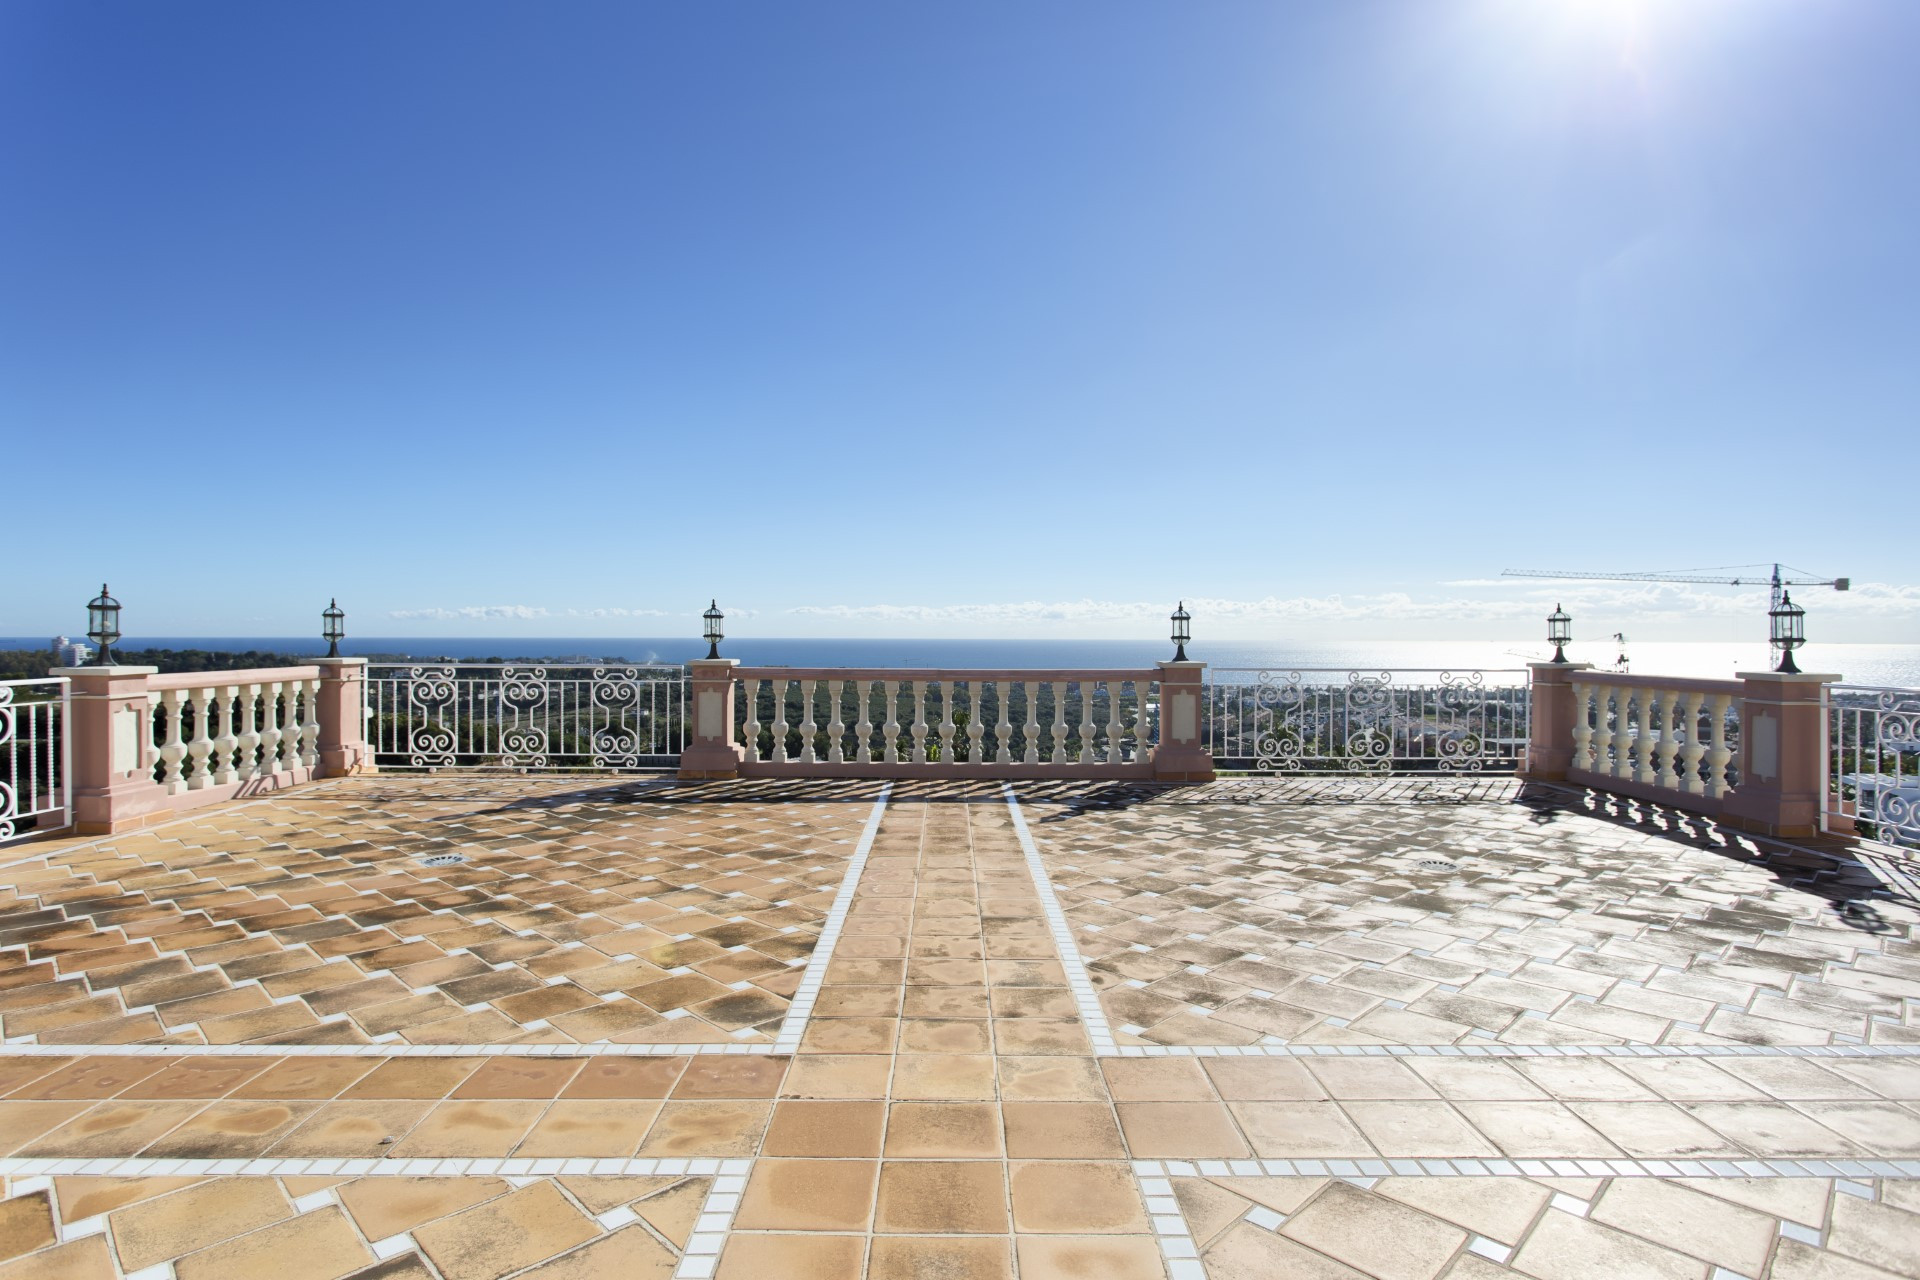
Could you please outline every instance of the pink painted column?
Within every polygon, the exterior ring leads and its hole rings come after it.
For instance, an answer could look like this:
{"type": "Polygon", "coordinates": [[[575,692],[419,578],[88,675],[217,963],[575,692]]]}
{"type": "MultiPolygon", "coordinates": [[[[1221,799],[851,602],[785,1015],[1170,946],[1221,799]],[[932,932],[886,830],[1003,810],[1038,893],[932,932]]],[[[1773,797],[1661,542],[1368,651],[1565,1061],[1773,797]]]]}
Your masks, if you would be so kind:
{"type": "Polygon", "coordinates": [[[1564,780],[1572,764],[1574,723],[1576,712],[1572,681],[1575,673],[1591,670],[1591,663],[1530,663],[1531,680],[1529,741],[1523,774],[1543,780],[1564,780]]]}
{"type": "Polygon", "coordinates": [[[1215,776],[1213,760],[1203,740],[1201,729],[1205,694],[1204,681],[1205,663],[1192,661],[1157,663],[1160,673],[1160,741],[1153,751],[1152,762],[1155,781],[1198,782],[1212,781],[1215,776]]]}
{"type": "Polygon", "coordinates": [[[79,834],[105,834],[132,829],[171,816],[164,789],[153,780],[152,703],[146,680],[159,670],[154,666],[56,668],[52,673],[72,679],[72,700],[68,727],[74,823],[79,834]]]}
{"type": "Polygon", "coordinates": [[[377,772],[372,751],[365,739],[365,671],[368,660],[364,658],[322,657],[314,661],[321,671],[318,704],[319,737],[317,741],[320,777],[336,777],[377,772]]]}
{"type": "Polygon", "coordinates": [[[1741,731],[1738,784],[1727,796],[1719,820],[1744,830],[1774,836],[1810,836],[1818,832],[1827,779],[1825,686],[1842,678],[1834,674],[1742,672],[1741,731]]]}
{"type": "Polygon", "coordinates": [[[745,754],[744,748],[733,741],[735,682],[734,669],[740,664],[732,659],[700,659],[691,662],[691,695],[689,740],[682,754],[678,777],[685,779],[719,779],[736,777],[745,754]]]}

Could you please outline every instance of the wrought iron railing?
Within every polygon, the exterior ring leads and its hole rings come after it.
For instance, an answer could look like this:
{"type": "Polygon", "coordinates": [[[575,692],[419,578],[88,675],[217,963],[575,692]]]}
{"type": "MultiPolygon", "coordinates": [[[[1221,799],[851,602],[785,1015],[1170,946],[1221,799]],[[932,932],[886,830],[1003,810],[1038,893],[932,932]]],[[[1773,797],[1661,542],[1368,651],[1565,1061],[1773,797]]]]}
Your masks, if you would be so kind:
{"type": "Polygon", "coordinates": [[[0,842],[34,832],[66,827],[71,819],[68,723],[71,683],[63,677],[0,682],[0,842]]]}
{"type": "Polygon", "coordinates": [[[1889,844],[1920,849],[1920,689],[1835,684],[1828,691],[1829,772],[1827,818],[1830,829],[1848,822],[1859,835],[1889,844]]]}
{"type": "Polygon", "coordinates": [[[431,768],[612,771],[673,766],[686,742],[687,681],[682,668],[644,665],[370,664],[366,684],[366,738],[381,769],[431,768]]]}
{"type": "Polygon", "coordinates": [[[1468,772],[1517,770],[1524,760],[1529,729],[1530,693],[1525,670],[1397,670],[1208,668],[1204,712],[1206,742],[1218,768],[1270,772],[1468,772]]]}

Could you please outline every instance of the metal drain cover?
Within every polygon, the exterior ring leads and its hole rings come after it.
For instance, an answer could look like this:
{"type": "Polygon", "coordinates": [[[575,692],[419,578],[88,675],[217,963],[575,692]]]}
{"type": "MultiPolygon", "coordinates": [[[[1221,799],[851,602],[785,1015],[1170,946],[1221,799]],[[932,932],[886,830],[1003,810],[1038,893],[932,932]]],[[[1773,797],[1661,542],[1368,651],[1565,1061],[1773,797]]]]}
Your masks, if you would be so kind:
{"type": "Polygon", "coordinates": [[[458,853],[447,853],[428,856],[419,860],[423,865],[433,867],[456,865],[467,861],[466,855],[458,853]]]}
{"type": "Polygon", "coordinates": [[[1460,869],[1456,863],[1441,858],[1426,858],[1418,861],[1417,866],[1423,870],[1436,871],[1455,871],[1460,869]]]}

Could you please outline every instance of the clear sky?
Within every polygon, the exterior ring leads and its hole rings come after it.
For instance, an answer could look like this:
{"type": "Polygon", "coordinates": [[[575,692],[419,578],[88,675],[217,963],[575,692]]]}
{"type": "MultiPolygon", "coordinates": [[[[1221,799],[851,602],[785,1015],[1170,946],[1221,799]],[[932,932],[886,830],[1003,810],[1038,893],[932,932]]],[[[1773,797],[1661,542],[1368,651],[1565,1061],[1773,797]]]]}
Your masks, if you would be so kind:
{"type": "Polygon", "coordinates": [[[1331,3],[424,3],[0,2],[0,444],[11,544],[0,573],[0,635],[81,631],[84,602],[106,578],[143,634],[301,634],[337,594],[359,634],[624,635],[688,632],[712,595],[761,635],[1155,635],[1181,595],[1215,634],[1365,638],[1532,635],[1555,596],[1599,630],[1666,638],[1750,636],[1762,605],[1750,591],[1502,584],[1501,568],[1679,569],[1776,559],[1857,580],[1851,595],[1806,591],[1810,632],[1832,640],[1920,640],[1920,554],[1914,550],[1920,394],[1920,5],[1908,0],[1342,0],[1331,3]]]}

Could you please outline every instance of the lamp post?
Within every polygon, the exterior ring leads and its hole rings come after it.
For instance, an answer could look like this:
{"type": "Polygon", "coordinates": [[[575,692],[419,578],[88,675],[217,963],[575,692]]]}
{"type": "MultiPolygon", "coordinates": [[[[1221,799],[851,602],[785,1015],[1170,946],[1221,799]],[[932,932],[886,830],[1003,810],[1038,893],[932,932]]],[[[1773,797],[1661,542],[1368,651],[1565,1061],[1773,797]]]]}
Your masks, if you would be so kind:
{"type": "Polygon", "coordinates": [[[117,620],[122,605],[108,593],[107,585],[103,583],[100,595],[88,604],[88,636],[98,647],[96,666],[113,666],[111,645],[119,640],[122,634],[117,620]]]}
{"type": "Polygon", "coordinates": [[[1551,662],[1557,664],[1566,664],[1567,660],[1564,654],[1564,645],[1571,640],[1570,625],[1570,617],[1557,602],[1554,612],[1547,616],[1548,632],[1547,641],[1555,645],[1555,654],[1551,662]]]}
{"type": "Polygon", "coordinates": [[[344,611],[337,606],[337,599],[332,599],[327,609],[323,611],[323,637],[329,644],[328,657],[339,657],[338,642],[345,637],[344,626],[344,611]]]}
{"type": "Polygon", "coordinates": [[[1172,627],[1171,639],[1176,644],[1176,652],[1172,661],[1179,662],[1188,661],[1184,646],[1191,638],[1190,624],[1191,616],[1184,608],[1182,600],[1171,617],[1172,627]]]}
{"type": "Polygon", "coordinates": [[[1775,672],[1785,674],[1799,674],[1800,670],[1794,660],[1793,651],[1805,644],[1804,621],[1805,610],[1791,601],[1790,594],[1783,592],[1780,603],[1769,611],[1771,645],[1781,654],[1775,672]]]}
{"type": "Polygon", "coordinates": [[[704,624],[703,638],[707,640],[710,646],[709,659],[719,659],[718,644],[724,637],[722,624],[724,616],[717,606],[717,597],[702,615],[704,624]]]}

